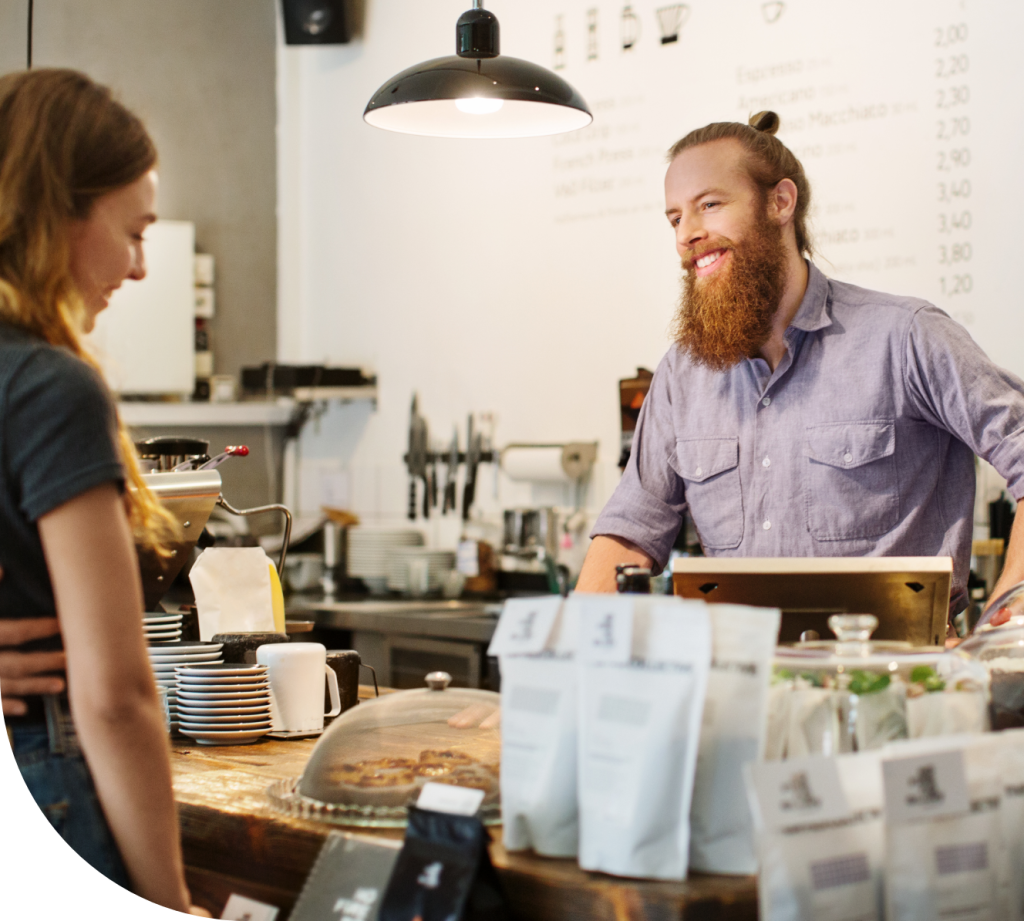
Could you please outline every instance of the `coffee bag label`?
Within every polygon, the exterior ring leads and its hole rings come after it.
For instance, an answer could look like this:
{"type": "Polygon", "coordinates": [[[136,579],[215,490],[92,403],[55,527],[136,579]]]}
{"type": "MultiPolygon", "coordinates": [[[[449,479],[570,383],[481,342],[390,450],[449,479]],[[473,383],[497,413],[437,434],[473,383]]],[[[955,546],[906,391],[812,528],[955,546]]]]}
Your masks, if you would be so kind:
{"type": "Polygon", "coordinates": [[[751,779],[755,790],[763,824],[766,830],[775,831],[798,825],[828,822],[845,818],[850,814],[849,805],[841,783],[835,759],[827,757],[808,757],[790,761],[754,763],[750,765],[751,779]]]}
{"type": "Polygon", "coordinates": [[[633,624],[635,600],[627,595],[576,595],[575,600],[579,606],[580,614],[579,655],[581,660],[590,664],[628,664],[632,657],[633,635],[633,624]]]}
{"type": "Polygon", "coordinates": [[[936,818],[963,815],[969,811],[970,803],[962,750],[936,752],[926,755],[882,761],[886,816],[888,822],[898,824],[936,818]]]}
{"type": "Polygon", "coordinates": [[[506,601],[498,624],[488,650],[489,656],[524,655],[538,654],[543,651],[547,643],[562,603],[562,598],[556,595],[533,598],[514,598],[506,601]]]}

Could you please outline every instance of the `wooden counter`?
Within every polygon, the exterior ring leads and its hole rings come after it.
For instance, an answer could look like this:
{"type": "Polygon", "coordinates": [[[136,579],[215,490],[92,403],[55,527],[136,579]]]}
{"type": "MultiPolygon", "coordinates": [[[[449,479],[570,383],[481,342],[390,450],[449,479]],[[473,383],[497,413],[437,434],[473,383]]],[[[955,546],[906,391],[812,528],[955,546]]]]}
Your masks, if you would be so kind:
{"type": "MultiPolygon", "coordinates": [[[[249,746],[204,747],[177,736],[171,741],[175,793],[179,806],[187,876],[194,902],[219,917],[229,894],[238,893],[282,908],[277,921],[285,921],[329,831],[337,830],[402,838],[402,831],[349,829],[287,817],[271,809],[265,790],[275,780],[300,775],[316,740],[283,741],[264,740],[249,746]]],[[[500,829],[493,829],[490,852],[517,917],[530,921],[574,919],[593,921],[640,921],[644,919],[683,919],[687,921],[746,921],[757,917],[756,883],[753,877],[694,875],[684,883],[668,883],[628,880],[580,870],[574,860],[542,858],[527,852],[507,853],[500,842],[500,829]]]]}

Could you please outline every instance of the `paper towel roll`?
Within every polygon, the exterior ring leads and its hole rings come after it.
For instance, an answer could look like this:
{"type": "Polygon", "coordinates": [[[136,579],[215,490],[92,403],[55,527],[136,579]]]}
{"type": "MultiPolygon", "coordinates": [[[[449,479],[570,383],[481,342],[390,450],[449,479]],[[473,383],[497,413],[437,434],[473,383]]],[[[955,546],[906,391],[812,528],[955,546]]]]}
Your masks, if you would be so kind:
{"type": "Polygon", "coordinates": [[[502,469],[511,479],[525,481],[559,482],[564,483],[572,482],[562,466],[563,446],[509,446],[502,454],[502,469]]]}

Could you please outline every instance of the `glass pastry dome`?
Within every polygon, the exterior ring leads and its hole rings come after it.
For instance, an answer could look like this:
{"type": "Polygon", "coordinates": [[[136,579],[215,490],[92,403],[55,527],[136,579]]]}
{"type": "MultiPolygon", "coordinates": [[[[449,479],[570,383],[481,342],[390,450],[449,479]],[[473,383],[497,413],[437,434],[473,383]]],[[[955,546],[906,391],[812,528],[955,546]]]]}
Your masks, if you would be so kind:
{"type": "Polygon", "coordinates": [[[500,695],[486,690],[449,687],[450,675],[436,671],[426,676],[427,688],[393,693],[362,703],[338,717],[318,741],[300,778],[277,782],[268,790],[273,806],[292,815],[344,825],[371,827],[403,827],[406,823],[408,805],[415,803],[425,782],[436,782],[484,790],[481,818],[490,825],[500,821],[500,695]]]}

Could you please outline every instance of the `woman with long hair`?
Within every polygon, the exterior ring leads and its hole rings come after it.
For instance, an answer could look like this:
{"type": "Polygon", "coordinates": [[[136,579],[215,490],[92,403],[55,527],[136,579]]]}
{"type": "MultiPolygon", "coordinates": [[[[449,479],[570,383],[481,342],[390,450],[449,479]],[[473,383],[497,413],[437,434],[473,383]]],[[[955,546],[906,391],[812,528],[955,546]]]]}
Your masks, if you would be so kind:
{"type": "Polygon", "coordinates": [[[25,695],[24,714],[7,716],[8,732],[21,773],[35,800],[68,844],[105,875],[151,901],[185,912],[189,910],[164,723],[141,629],[143,605],[135,543],[159,553],[173,535],[173,524],[142,482],[130,440],[118,420],[114,403],[81,339],[122,281],[144,277],[143,232],[154,219],[156,150],[141,121],[85,75],[67,70],[34,70],[0,77],[0,567],[0,620],[57,618],[60,634],[22,646],[23,651],[65,652],[67,694],[25,695]]]}

